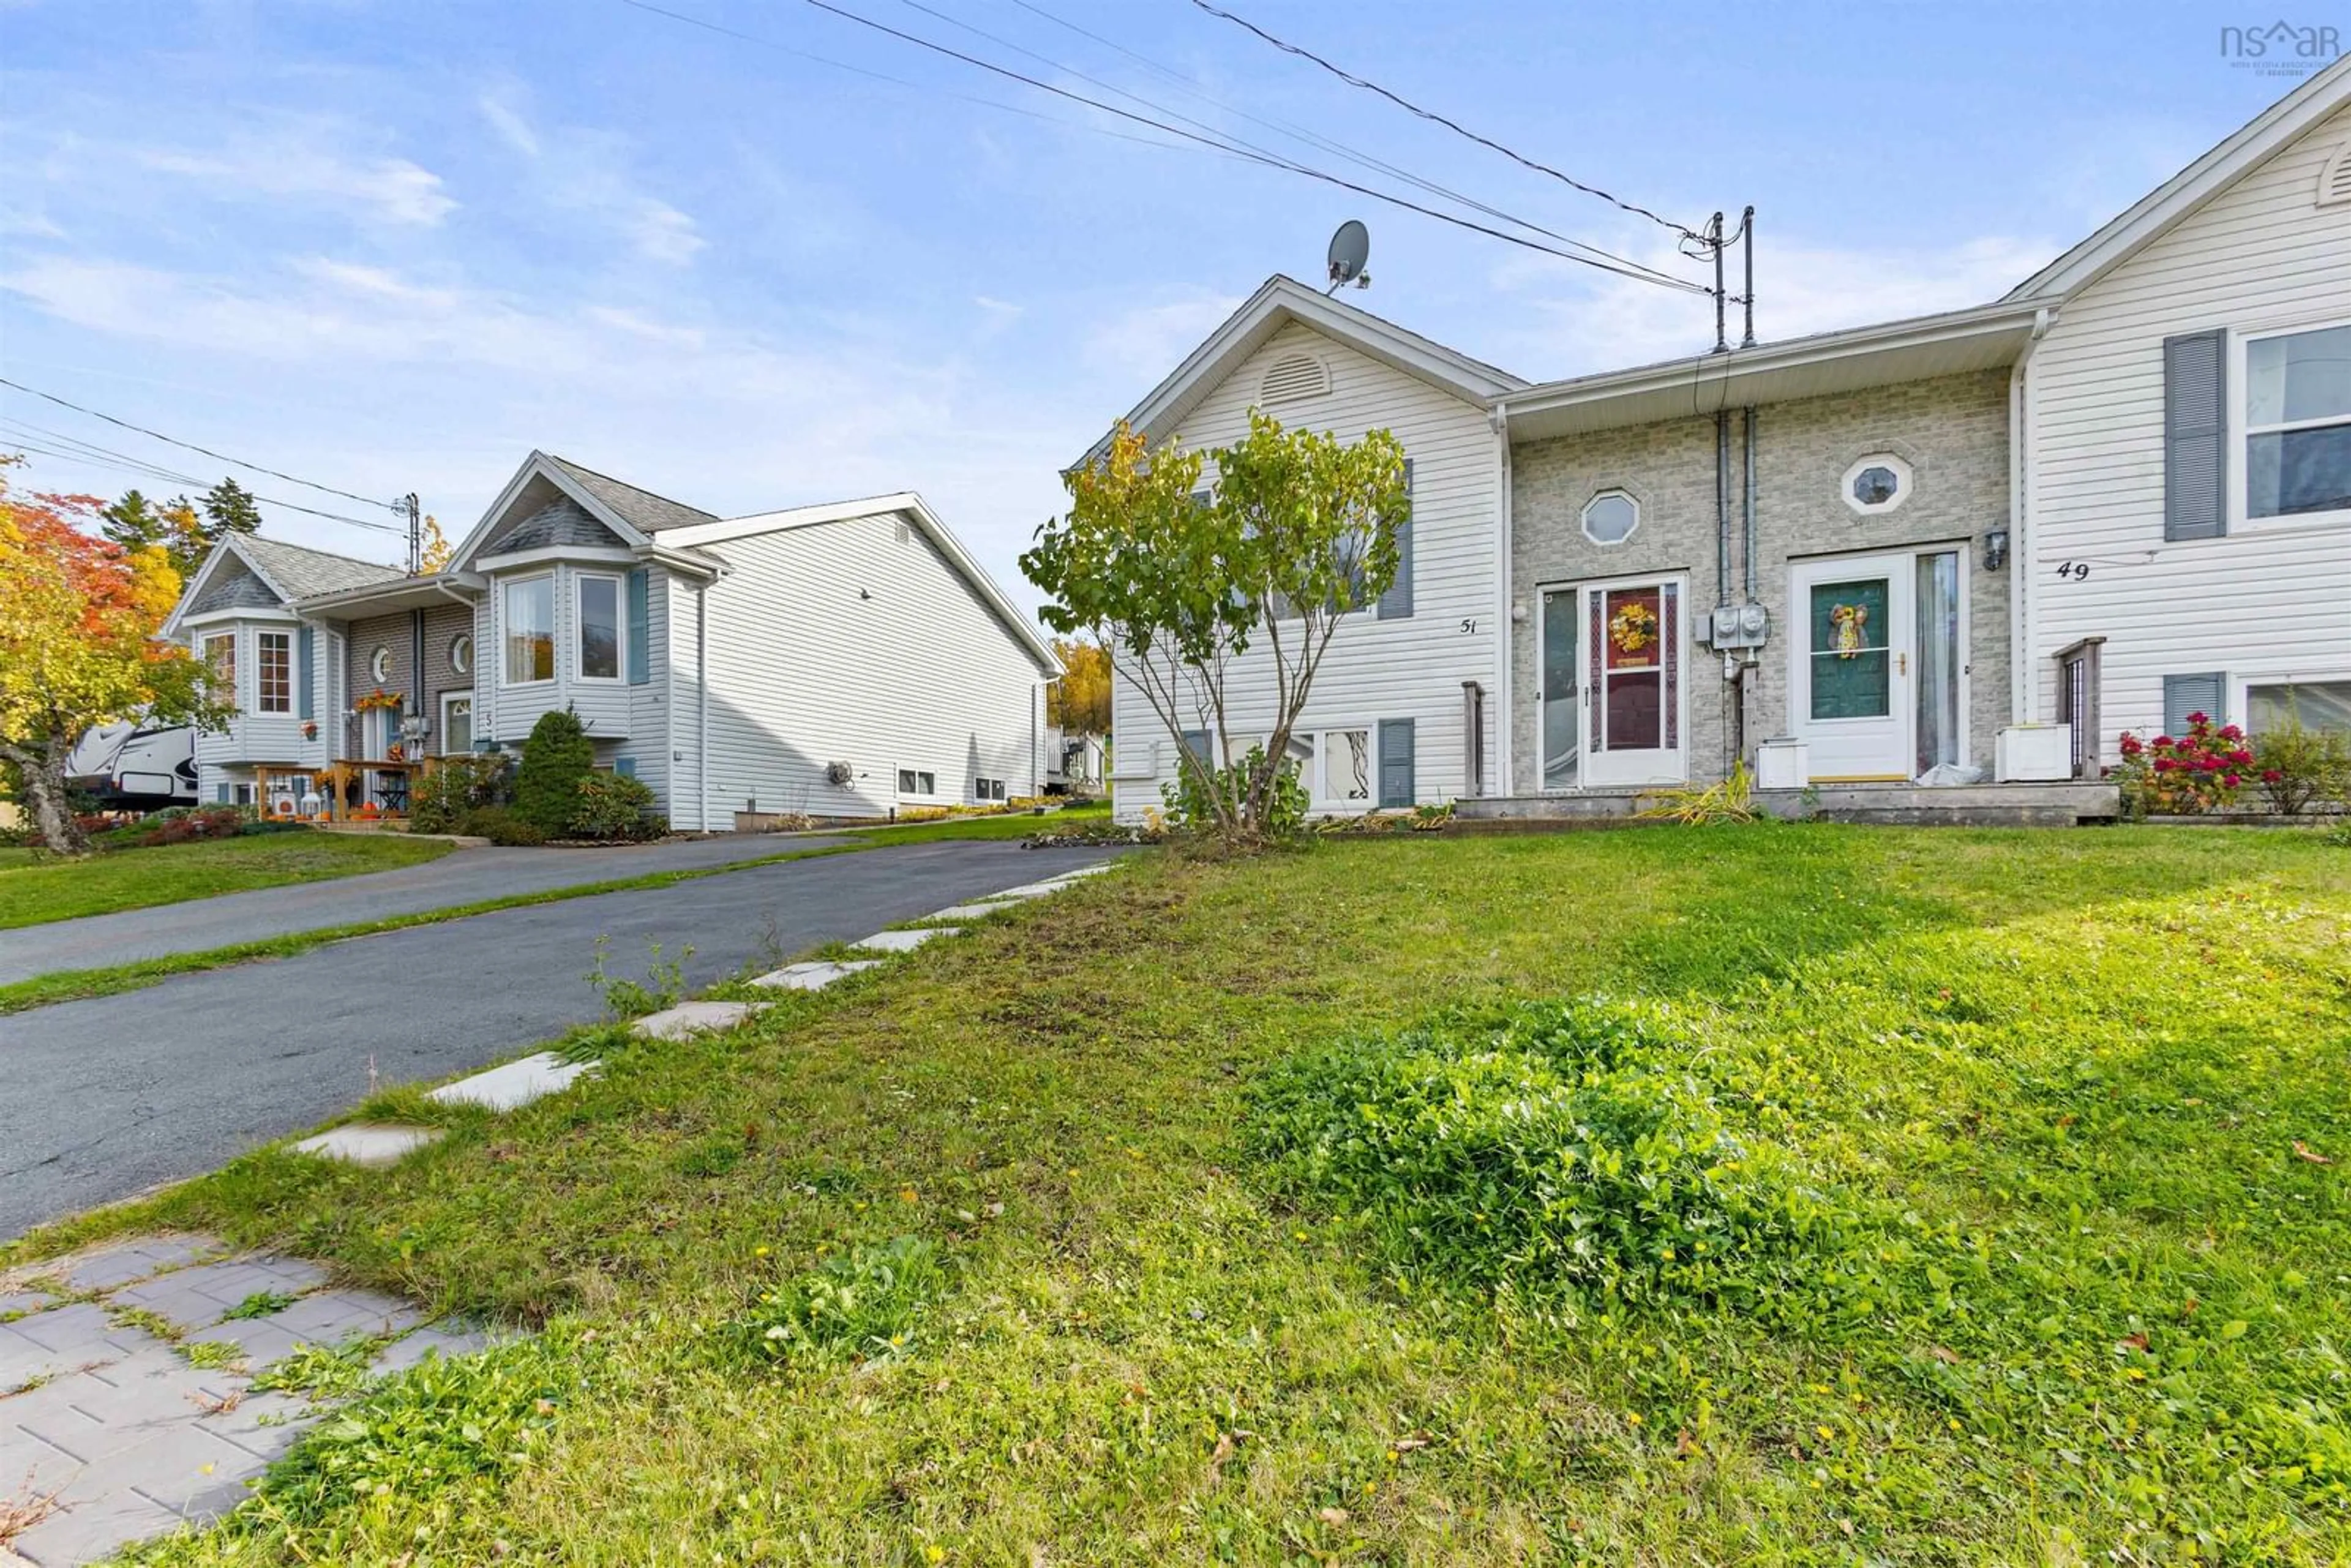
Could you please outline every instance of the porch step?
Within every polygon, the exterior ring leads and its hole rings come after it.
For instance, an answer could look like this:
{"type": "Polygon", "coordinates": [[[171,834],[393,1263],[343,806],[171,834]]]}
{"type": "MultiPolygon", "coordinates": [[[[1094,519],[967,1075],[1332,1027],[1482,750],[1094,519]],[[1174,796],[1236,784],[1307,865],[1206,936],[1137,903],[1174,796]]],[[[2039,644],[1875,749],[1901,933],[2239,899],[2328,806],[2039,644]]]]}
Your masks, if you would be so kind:
{"type": "MultiPolygon", "coordinates": [[[[1932,786],[1891,784],[1823,785],[1812,790],[1757,790],[1754,799],[1758,810],[1785,820],[1812,820],[1896,826],[1954,826],[2066,827],[2113,821],[2119,817],[2118,790],[2112,784],[2072,782],[1932,786]]],[[[1655,795],[1653,791],[1616,790],[1559,795],[1493,797],[1457,801],[1451,831],[1460,833],[1550,831],[1637,825],[1655,795]]]]}

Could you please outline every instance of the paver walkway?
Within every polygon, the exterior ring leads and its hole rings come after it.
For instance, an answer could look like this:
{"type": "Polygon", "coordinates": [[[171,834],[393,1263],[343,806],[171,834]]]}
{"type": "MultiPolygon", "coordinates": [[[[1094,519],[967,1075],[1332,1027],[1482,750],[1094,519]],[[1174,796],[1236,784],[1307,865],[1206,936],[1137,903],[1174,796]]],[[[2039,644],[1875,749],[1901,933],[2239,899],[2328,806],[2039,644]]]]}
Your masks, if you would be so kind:
{"type": "Polygon", "coordinates": [[[550,849],[461,849],[431,862],[353,876],[220,895],[212,898],[0,931],[0,985],[61,970],[105,967],[490,901],[520,894],[631,878],[658,872],[700,869],[851,841],[840,837],[731,834],[643,845],[550,849]]]}
{"type": "Polygon", "coordinates": [[[235,1254],[213,1237],[183,1235],[131,1239],[0,1276],[0,1517],[28,1511],[37,1518],[0,1547],[0,1568],[13,1568],[10,1553],[39,1568],[99,1562],[134,1542],[220,1516],[247,1495],[246,1486],[325,1413],[297,1392],[253,1392],[254,1375],[302,1344],[337,1347],[355,1339],[384,1340],[369,1363],[377,1373],[399,1372],[432,1354],[462,1355],[486,1347],[488,1336],[470,1327],[430,1324],[410,1303],[370,1291],[328,1288],[325,1273],[298,1258],[235,1254]],[[234,1364],[209,1368],[194,1365],[187,1346],[234,1345],[234,1364]]]}

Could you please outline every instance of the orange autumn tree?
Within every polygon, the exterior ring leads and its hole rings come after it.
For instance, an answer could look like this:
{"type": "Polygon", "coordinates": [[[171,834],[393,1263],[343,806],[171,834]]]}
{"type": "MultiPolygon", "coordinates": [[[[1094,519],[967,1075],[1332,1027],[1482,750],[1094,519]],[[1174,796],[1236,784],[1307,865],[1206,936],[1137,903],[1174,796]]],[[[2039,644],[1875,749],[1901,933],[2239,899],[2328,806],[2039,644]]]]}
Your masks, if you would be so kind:
{"type": "Polygon", "coordinates": [[[180,593],[180,578],[161,543],[130,549],[96,535],[102,502],[95,497],[13,493],[6,482],[6,467],[18,459],[0,457],[0,786],[25,807],[36,841],[53,852],[74,855],[88,849],[68,798],[67,765],[77,742],[89,728],[135,716],[152,723],[218,727],[229,711],[213,694],[210,671],[184,649],[154,635],[180,593]]]}

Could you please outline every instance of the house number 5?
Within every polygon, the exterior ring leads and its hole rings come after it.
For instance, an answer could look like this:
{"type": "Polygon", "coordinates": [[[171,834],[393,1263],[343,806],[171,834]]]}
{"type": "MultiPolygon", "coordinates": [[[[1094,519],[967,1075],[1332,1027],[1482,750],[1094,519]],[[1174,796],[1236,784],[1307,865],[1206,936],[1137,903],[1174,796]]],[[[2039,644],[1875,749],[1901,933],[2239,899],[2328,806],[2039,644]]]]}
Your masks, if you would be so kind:
{"type": "Polygon", "coordinates": [[[1478,628],[1478,622],[1473,618],[1465,618],[1459,622],[1459,628],[1462,634],[1475,634],[1478,628]]]}

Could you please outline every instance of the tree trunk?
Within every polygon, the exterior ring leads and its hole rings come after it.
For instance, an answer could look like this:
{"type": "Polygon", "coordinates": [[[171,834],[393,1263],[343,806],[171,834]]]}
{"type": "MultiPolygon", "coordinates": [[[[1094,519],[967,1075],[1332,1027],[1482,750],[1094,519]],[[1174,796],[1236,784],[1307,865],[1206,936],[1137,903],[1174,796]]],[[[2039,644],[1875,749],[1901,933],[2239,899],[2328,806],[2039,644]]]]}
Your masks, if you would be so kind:
{"type": "Polygon", "coordinates": [[[72,856],[87,852],[89,843],[73,813],[65,775],[65,764],[71,752],[71,744],[52,740],[37,747],[6,747],[5,752],[21,778],[31,828],[40,845],[53,853],[72,856]]]}

